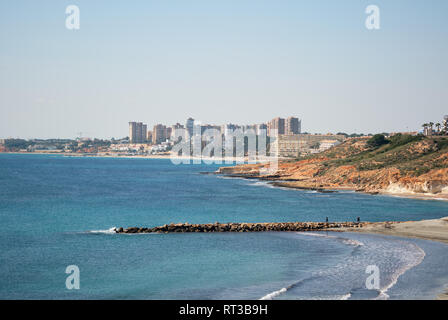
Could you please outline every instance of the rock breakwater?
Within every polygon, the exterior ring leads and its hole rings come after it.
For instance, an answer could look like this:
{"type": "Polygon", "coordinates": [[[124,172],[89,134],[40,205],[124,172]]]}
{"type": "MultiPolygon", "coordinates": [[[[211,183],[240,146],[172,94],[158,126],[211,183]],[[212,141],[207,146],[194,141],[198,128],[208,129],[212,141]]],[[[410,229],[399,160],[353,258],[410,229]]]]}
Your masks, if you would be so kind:
{"type": "MultiPolygon", "coordinates": [[[[170,224],[151,228],[137,227],[121,228],[116,228],[114,232],[121,234],[150,233],[185,233],[200,232],[204,233],[211,232],[286,232],[330,230],[330,229],[335,230],[342,228],[362,228],[376,223],[366,222],[292,222],[270,223],[219,223],[218,222],[211,224],[192,224],[186,223],[170,224]]],[[[397,222],[389,222],[393,224],[397,222]]]]}

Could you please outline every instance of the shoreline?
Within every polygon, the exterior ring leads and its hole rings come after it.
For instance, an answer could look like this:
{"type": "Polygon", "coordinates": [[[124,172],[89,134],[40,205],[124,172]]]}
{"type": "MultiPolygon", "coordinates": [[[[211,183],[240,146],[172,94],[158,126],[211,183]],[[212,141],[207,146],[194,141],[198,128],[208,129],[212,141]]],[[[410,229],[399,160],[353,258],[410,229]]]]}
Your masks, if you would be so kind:
{"type": "Polygon", "coordinates": [[[444,218],[437,219],[414,221],[405,221],[397,223],[381,222],[366,224],[361,228],[348,228],[344,227],[330,231],[345,232],[355,232],[373,234],[379,234],[386,235],[409,238],[414,238],[433,241],[436,241],[448,244],[448,217],[442,217],[444,218]]]}
{"type": "MultiPolygon", "coordinates": [[[[361,191],[354,186],[309,187],[295,186],[291,184],[299,181],[278,180],[256,176],[252,176],[245,174],[229,174],[214,172],[210,172],[210,174],[215,174],[231,178],[241,178],[250,180],[269,181],[269,184],[274,187],[302,190],[312,190],[324,193],[330,193],[340,191],[350,191],[373,195],[382,195],[386,196],[422,200],[448,201],[448,194],[441,194],[406,192],[391,192],[383,190],[372,192],[361,191]]],[[[2,152],[0,154],[35,155],[57,155],[67,157],[74,157],[105,158],[128,159],[173,159],[178,161],[183,160],[192,161],[196,160],[207,161],[213,161],[214,164],[234,164],[238,162],[248,163],[249,159],[246,157],[225,157],[221,158],[203,157],[188,157],[165,155],[132,155],[110,154],[86,154],[55,152],[2,152]],[[214,161],[221,160],[221,163],[214,161]]],[[[269,162],[271,159],[258,159],[252,164],[259,163],[269,162]]]]}
{"type": "MultiPolygon", "coordinates": [[[[355,187],[348,186],[330,187],[304,187],[296,186],[289,184],[292,181],[286,181],[278,180],[276,181],[272,181],[270,184],[275,187],[286,188],[301,190],[314,190],[319,192],[328,193],[340,191],[350,191],[372,195],[380,195],[403,198],[422,200],[448,201],[448,194],[417,193],[413,192],[400,192],[400,193],[381,190],[373,192],[370,192],[358,189],[355,187]]],[[[247,179],[260,179],[259,178],[252,178],[247,179]]],[[[261,178],[260,181],[264,181],[261,178]]]]}
{"type": "MultiPolygon", "coordinates": [[[[367,225],[362,228],[343,228],[332,230],[338,232],[354,232],[368,234],[377,234],[393,236],[416,239],[420,239],[440,242],[448,245],[448,217],[443,218],[427,220],[402,222],[397,224],[392,224],[385,222],[367,225]]],[[[438,300],[448,300],[448,288],[446,288],[444,292],[440,293],[436,298],[438,300]]]]}
{"type": "Polygon", "coordinates": [[[267,158],[258,158],[255,160],[251,160],[247,157],[222,157],[218,158],[214,157],[177,156],[173,156],[170,154],[140,155],[135,155],[112,153],[105,154],[101,153],[99,154],[77,153],[51,152],[1,152],[0,154],[25,155],[54,155],[66,157],[93,158],[105,158],[128,159],[164,159],[169,160],[173,159],[177,161],[182,160],[194,161],[195,160],[201,160],[202,162],[206,162],[210,161],[214,164],[222,165],[225,164],[230,164],[234,165],[235,163],[248,164],[256,164],[268,162],[273,159],[267,158]]]}
{"type": "Polygon", "coordinates": [[[383,190],[372,192],[361,190],[353,186],[312,187],[304,186],[299,186],[291,184],[298,181],[284,180],[278,180],[270,178],[265,178],[258,176],[253,176],[241,174],[224,174],[215,172],[215,174],[230,178],[237,178],[250,180],[267,181],[271,186],[279,188],[285,188],[298,190],[311,191],[315,191],[323,193],[331,193],[341,191],[352,191],[357,193],[361,193],[371,195],[380,195],[394,197],[421,200],[448,201],[448,194],[417,193],[413,192],[390,192],[383,190]]]}
{"type": "MultiPolygon", "coordinates": [[[[370,234],[381,234],[399,237],[403,237],[441,242],[448,245],[448,216],[440,219],[416,221],[398,222],[391,222],[369,223],[361,226],[339,227],[332,230],[328,229],[325,231],[348,232],[356,232],[370,234]]],[[[284,188],[300,190],[313,190],[318,192],[327,193],[342,191],[350,191],[373,195],[380,195],[393,197],[423,200],[448,201],[448,195],[444,194],[426,194],[408,193],[404,192],[400,193],[387,192],[383,191],[379,192],[367,192],[359,190],[353,187],[343,186],[329,188],[321,187],[306,187],[294,186],[285,181],[262,178],[255,176],[248,176],[243,174],[237,175],[233,175],[219,174],[226,177],[241,178],[249,180],[267,181],[271,186],[279,188],[284,188]]],[[[437,300],[448,300],[448,287],[445,291],[439,294],[434,298],[437,300]]],[[[315,231],[323,231],[324,229],[315,231]]]]}
{"type": "MultiPolygon", "coordinates": [[[[252,232],[314,232],[325,231],[370,234],[385,235],[395,237],[418,239],[440,242],[448,245],[448,217],[428,220],[414,221],[359,222],[334,222],[330,223],[318,222],[295,222],[273,223],[232,223],[196,224],[182,223],[166,225],[152,228],[143,228],[133,227],[125,229],[121,228],[115,228],[111,231],[116,234],[138,234],[161,233],[193,233],[252,232]]],[[[446,288],[439,293],[433,298],[439,300],[448,300],[448,288],[446,288]]]]}

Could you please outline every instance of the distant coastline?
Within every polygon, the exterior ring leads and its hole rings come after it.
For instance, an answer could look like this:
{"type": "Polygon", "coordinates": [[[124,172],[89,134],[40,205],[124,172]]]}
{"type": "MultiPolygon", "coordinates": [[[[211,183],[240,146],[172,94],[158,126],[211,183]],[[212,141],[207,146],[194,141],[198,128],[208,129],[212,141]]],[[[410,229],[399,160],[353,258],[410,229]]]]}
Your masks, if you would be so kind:
{"type": "MultiPolygon", "coordinates": [[[[223,163],[228,161],[233,163],[237,162],[248,163],[250,158],[246,157],[223,157],[219,158],[209,157],[198,157],[174,156],[170,154],[137,155],[126,154],[110,153],[71,153],[57,152],[47,151],[49,152],[41,151],[37,151],[35,152],[4,152],[0,153],[1,154],[33,155],[57,155],[65,157],[79,157],[102,158],[114,158],[137,159],[179,159],[192,160],[213,161],[217,161],[219,160],[223,163]]],[[[262,163],[270,161],[269,157],[265,159],[261,158],[256,160],[255,163],[262,163]]]]}

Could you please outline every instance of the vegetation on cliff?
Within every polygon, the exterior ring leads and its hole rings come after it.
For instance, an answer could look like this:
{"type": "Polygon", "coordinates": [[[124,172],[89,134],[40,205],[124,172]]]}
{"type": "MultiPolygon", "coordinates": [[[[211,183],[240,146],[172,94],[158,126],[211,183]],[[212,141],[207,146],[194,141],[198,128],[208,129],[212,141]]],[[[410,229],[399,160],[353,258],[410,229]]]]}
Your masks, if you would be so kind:
{"type": "Polygon", "coordinates": [[[287,161],[281,161],[277,174],[270,176],[259,176],[260,168],[267,165],[265,164],[240,166],[226,169],[222,168],[220,173],[262,178],[268,180],[280,180],[283,186],[299,188],[338,188],[343,187],[370,192],[379,192],[383,191],[396,192],[448,193],[448,138],[440,136],[434,137],[417,136],[397,134],[389,138],[379,135],[372,137],[353,138],[322,153],[287,161]]]}
{"type": "MultiPolygon", "coordinates": [[[[375,137],[365,141],[364,147],[358,147],[358,152],[354,151],[344,157],[340,152],[345,148],[341,150],[337,147],[323,154],[329,159],[323,162],[324,168],[329,168],[342,165],[351,165],[355,166],[357,170],[361,171],[390,168],[388,169],[398,169],[401,175],[408,175],[413,177],[417,177],[434,169],[439,169],[448,168],[448,164],[446,156],[448,156],[448,139],[439,137],[435,138],[429,138],[422,136],[415,136],[398,134],[389,139],[379,143],[372,141],[375,137]]],[[[357,143],[349,140],[345,144],[349,145],[357,143]]],[[[322,170],[320,174],[325,173],[322,170]]]]}

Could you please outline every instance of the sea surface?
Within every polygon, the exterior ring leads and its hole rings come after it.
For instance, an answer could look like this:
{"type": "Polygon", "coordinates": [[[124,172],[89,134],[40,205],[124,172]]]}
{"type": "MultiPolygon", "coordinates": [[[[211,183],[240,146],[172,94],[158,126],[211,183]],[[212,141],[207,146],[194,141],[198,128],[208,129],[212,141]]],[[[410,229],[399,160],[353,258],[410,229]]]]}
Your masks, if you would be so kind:
{"type": "Polygon", "coordinates": [[[358,217],[365,221],[433,219],[448,216],[448,201],[418,200],[350,192],[320,193],[272,187],[266,183],[253,180],[233,179],[200,173],[215,171],[220,165],[175,165],[164,159],[145,159],[70,157],[55,155],[24,155],[0,154],[0,299],[345,299],[432,299],[448,285],[448,245],[436,242],[375,235],[327,232],[301,233],[218,233],[117,235],[111,231],[113,227],[152,226],[175,223],[324,221],[327,216],[330,221],[353,221],[358,217]],[[66,267],[74,264],[80,269],[80,290],[66,289],[66,267]],[[366,289],[367,266],[376,266],[379,271],[379,287],[366,289]]]}

